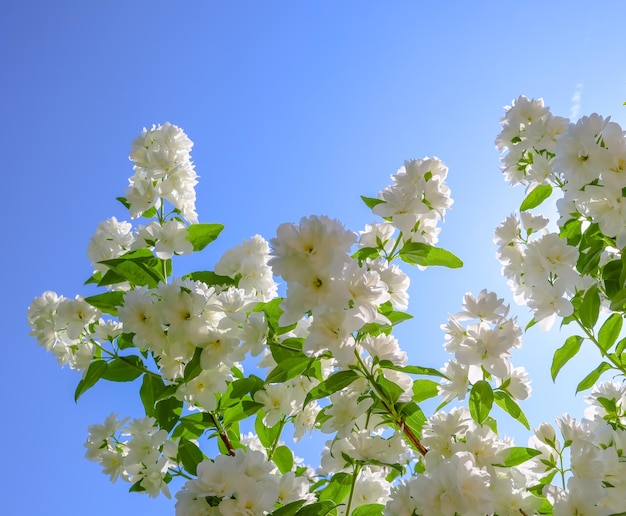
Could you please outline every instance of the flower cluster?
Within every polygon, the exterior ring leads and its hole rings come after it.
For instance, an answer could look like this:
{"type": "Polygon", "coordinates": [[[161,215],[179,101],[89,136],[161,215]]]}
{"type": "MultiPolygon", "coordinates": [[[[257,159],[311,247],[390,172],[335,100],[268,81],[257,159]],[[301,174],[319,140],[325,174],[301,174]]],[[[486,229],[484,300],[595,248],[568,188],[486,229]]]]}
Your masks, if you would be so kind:
{"type": "MultiPolygon", "coordinates": [[[[175,277],[172,257],[200,251],[218,237],[223,225],[197,223],[194,187],[197,179],[190,156],[192,143],[180,128],[167,123],[143,132],[132,145],[133,176],[123,201],[132,216],[149,220],[141,226],[111,218],[99,224],[87,250],[95,271],[87,283],[105,288],[105,293],[69,299],[49,291],[34,300],[27,313],[32,335],[63,364],[82,371],[75,399],[101,381],[129,382],[141,379],[140,396],[147,417],[130,421],[110,415],[102,425],[90,425],[86,458],[99,463],[112,481],[120,478],[132,484],[131,491],[170,496],[168,484],[176,476],[187,480],[176,496],[177,515],[244,516],[328,514],[385,516],[579,514],[610,515],[622,510],[626,487],[626,389],[619,383],[596,384],[581,423],[566,415],[557,420],[564,440],[558,441],[553,425],[541,424],[524,448],[499,435],[492,411],[494,404],[530,430],[520,403],[531,395],[526,369],[512,366],[512,349],[521,347],[521,330],[502,298],[487,290],[463,296],[462,311],[447,318],[444,347],[452,356],[441,370],[412,364],[391,331],[407,318],[409,278],[393,260],[420,266],[460,267],[463,263],[448,250],[435,247],[446,210],[452,205],[445,166],[436,157],[405,162],[377,198],[363,197],[365,204],[380,218],[356,234],[328,216],[306,216],[297,223],[283,223],[269,243],[258,234],[225,252],[212,269],[175,277]],[[317,471],[301,464],[283,438],[287,427],[293,427],[293,443],[316,431],[328,435],[317,471]],[[442,404],[428,419],[419,404],[437,396],[442,404]],[[208,458],[202,445],[213,438],[215,453],[208,458]],[[280,298],[275,276],[285,281],[285,296],[280,298]],[[261,357],[250,374],[251,357],[261,357]],[[165,200],[174,208],[166,214],[165,200]]],[[[548,327],[557,317],[578,324],[585,336],[572,335],[555,353],[551,370],[553,379],[587,340],[601,351],[602,362],[578,384],[578,392],[593,387],[606,370],[626,376],[626,339],[619,340],[626,308],[626,267],[621,250],[626,243],[622,206],[626,144],[620,127],[596,114],[574,123],[552,115],[542,102],[521,97],[508,108],[496,144],[502,155],[502,169],[508,181],[529,189],[518,215],[511,215],[496,229],[497,254],[517,300],[531,307],[534,321],[548,327]],[[555,190],[560,189],[558,228],[551,229],[548,218],[530,213],[555,190]],[[601,306],[612,313],[596,329],[601,306]]]]}
{"type": "Polygon", "coordinates": [[[198,222],[195,207],[197,175],[190,157],[190,153],[193,143],[180,128],[169,123],[146,129],[133,142],[130,157],[134,164],[134,175],[130,178],[125,200],[129,205],[131,216],[137,218],[152,208],[160,209],[165,199],[190,223],[198,222]]]}
{"type": "Polygon", "coordinates": [[[539,426],[529,440],[529,445],[541,452],[530,463],[532,470],[542,478],[541,485],[557,474],[568,474],[567,483],[561,487],[550,485],[544,488],[548,497],[554,505],[554,516],[567,516],[571,514],[592,514],[600,516],[608,516],[623,511],[626,497],[626,457],[624,453],[626,440],[626,389],[623,383],[604,382],[595,386],[591,395],[585,398],[589,406],[585,412],[585,418],[579,421],[565,415],[556,419],[563,440],[558,440],[555,428],[546,422],[539,426]]]}
{"type": "Polygon", "coordinates": [[[503,222],[496,233],[498,256],[503,266],[503,273],[509,278],[518,301],[525,303],[534,311],[536,322],[543,321],[543,326],[549,327],[556,316],[567,317],[574,311],[570,300],[578,293],[587,290],[593,282],[588,277],[598,262],[607,263],[626,246],[626,212],[624,205],[626,154],[626,139],[619,125],[596,114],[583,117],[575,123],[563,118],[553,116],[542,100],[530,100],[522,96],[509,107],[502,121],[502,131],[495,142],[502,154],[502,168],[510,184],[524,184],[533,189],[521,209],[532,209],[550,195],[553,187],[561,188],[563,196],[557,200],[559,233],[551,233],[546,229],[547,219],[522,212],[522,219],[512,216],[503,222]],[[543,229],[541,237],[531,239],[529,235],[543,229]],[[580,238],[585,232],[589,238],[580,238]]]}
{"type": "Polygon", "coordinates": [[[463,301],[463,310],[455,316],[449,315],[447,324],[441,327],[445,332],[445,349],[455,356],[441,369],[446,378],[439,388],[444,403],[455,399],[464,400],[469,388],[477,382],[493,379],[498,381],[494,387],[501,395],[518,400],[528,399],[531,391],[527,373],[523,367],[513,367],[510,358],[512,349],[521,347],[521,329],[517,326],[515,318],[506,318],[509,308],[495,293],[482,290],[477,298],[470,293],[465,295],[463,301]],[[466,321],[475,321],[470,324],[462,325],[466,321]]]}
{"type": "Polygon", "coordinates": [[[269,461],[266,455],[260,451],[238,449],[231,455],[219,455],[214,461],[204,460],[197,466],[197,478],[187,482],[181,491],[177,493],[176,513],[181,515],[198,514],[212,514],[230,516],[268,514],[278,502],[283,505],[300,500],[312,501],[312,496],[308,491],[309,483],[307,478],[290,471],[281,475],[273,462],[269,461]]]}
{"type": "Polygon", "coordinates": [[[169,498],[171,496],[167,483],[169,479],[169,469],[177,465],[177,441],[168,438],[168,432],[155,425],[156,419],[148,417],[133,420],[125,427],[128,418],[118,421],[116,414],[111,414],[103,424],[90,425],[88,429],[89,435],[85,445],[87,449],[86,458],[99,463],[112,482],[120,478],[132,484],[135,491],[145,492],[152,497],[158,496],[161,492],[169,498]]]}
{"type": "Polygon", "coordinates": [[[380,201],[373,208],[374,213],[390,221],[393,226],[400,230],[405,242],[421,242],[429,244],[437,243],[440,229],[437,224],[444,219],[446,210],[451,206],[453,202],[450,196],[450,191],[445,181],[449,169],[437,158],[425,158],[408,161],[391,177],[393,183],[380,192],[378,197],[380,201]]]}
{"type": "Polygon", "coordinates": [[[430,418],[423,428],[423,443],[430,450],[422,459],[425,472],[402,482],[387,505],[384,514],[390,516],[414,514],[423,515],[448,515],[461,514],[469,516],[482,516],[489,514],[512,516],[516,514],[534,514],[542,502],[527,491],[534,477],[521,467],[507,464],[513,442],[509,439],[503,441],[486,425],[477,425],[467,410],[456,408],[447,413],[440,412],[430,418]]]}
{"type": "Polygon", "coordinates": [[[89,366],[94,353],[94,346],[91,339],[98,337],[108,339],[110,334],[114,337],[121,333],[119,326],[114,323],[105,323],[100,317],[101,313],[79,296],[74,299],[68,299],[51,291],[47,291],[33,301],[28,310],[28,321],[31,328],[31,335],[35,337],[40,345],[53,353],[61,365],[69,365],[72,369],[83,370],[89,366]]]}

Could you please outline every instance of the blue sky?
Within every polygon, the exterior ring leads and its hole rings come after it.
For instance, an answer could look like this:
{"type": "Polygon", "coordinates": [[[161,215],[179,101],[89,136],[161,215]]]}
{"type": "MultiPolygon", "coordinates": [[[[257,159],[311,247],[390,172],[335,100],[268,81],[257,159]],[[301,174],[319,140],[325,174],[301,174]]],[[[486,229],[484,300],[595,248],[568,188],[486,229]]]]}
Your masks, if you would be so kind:
{"type": "MultiPolygon", "coordinates": [[[[74,404],[73,392],[80,375],[58,365],[28,334],[25,312],[32,298],[49,289],[67,296],[89,293],[82,283],[91,274],[85,247],[98,222],[112,216],[127,216],[114,198],[122,194],[132,171],[128,159],[129,144],[144,126],[167,121],[183,127],[195,144],[193,156],[201,180],[197,190],[200,220],[226,224],[223,236],[204,254],[181,263],[182,270],[210,268],[224,250],[257,233],[271,239],[278,224],[316,213],[338,218],[356,232],[374,219],[358,196],[375,196],[405,159],[437,155],[451,168],[448,180],[455,203],[442,232],[439,244],[465,259],[464,270],[412,271],[411,311],[416,317],[398,334],[413,363],[439,368],[445,362],[439,325],[460,308],[463,293],[488,288],[510,297],[494,256],[493,229],[523,199],[523,192],[504,185],[493,143],[504,106],[520,94],[543,98],[557,115],[600,113],[626,125],[626,41],[622,35],[626,6],[623,2],[445,2],[267,1],[263,2],[173,1],[96,2],[24,0],[5,5],[0,21],[1,113],[0,139],[6,176],[5,251],[0,259],[6,274],[3,308],[5,365],[1,438],[5,445],[0,513],[7,514],[83,515],[148,513],[155,515],[173,514],[173,502],[127,493],[127,483],[111,485],[98,466],[83,459],[87,424],[102,421],[110,412],[140,416],[135,385],[99,385],[74,404]]],[[[514,356],[514,362],[530,369],[537,395],[524,405],[534,426],[569,409],[580,417],[580,398],[573,398],[574,386],[596,355],[582,354],[553,387],[548,374],[550,357],[566,336],[533,329],[525,336],[525,348],[514,356]]],[[[513,425],[510,430],[523,445],[526,433],[513,425]]]]}

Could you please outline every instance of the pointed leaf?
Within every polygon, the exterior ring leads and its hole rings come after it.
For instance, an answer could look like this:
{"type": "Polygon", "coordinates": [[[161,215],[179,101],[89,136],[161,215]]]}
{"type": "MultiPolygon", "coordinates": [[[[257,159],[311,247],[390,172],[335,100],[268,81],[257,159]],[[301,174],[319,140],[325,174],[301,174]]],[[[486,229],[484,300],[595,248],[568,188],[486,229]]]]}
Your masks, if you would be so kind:
{"type": "Polygon", "coordinates": [[[143,374],[143,363],[140,357],[133,355],[122,357],[118,356],[108,363],[108,369],[103,373],[102,378],[110,381],[121,382],[126,382],[134,380],[143,374]]]}
{"type": "Polygon", "coordinates": [[[598,333],[598,342],[601,348],[605,351],[609,350],[617,340],[622,329],[623,319],[622,315],[618,313],[614,313],[603,324],[598,333]]]}
{"type": "Polygon", "coordinates": [[[413,383],[413,400],[418,403],[430,398],[436,397],[439,393],[439,383],[429,379],[416,379],[413,383]]]}
{"type": "Polygon", "coordinates": [[[76,402],[82,394],[98,382],[97,381],[106,373],[108,365],[104,360],[96,360],[91,363],[84,376],[77,385],[74,396],[76,402]]]}
{"type": "Polygon", "coordinates": [[[205,223],[200,224],[193,224],[187,227],[188,233],[187,238],[193,245],[194,251],[199,251],[205,248],[205,247],[216,239],[224,228],[222,224],[211,223],[213,224],[205,223]]]}
{"type": "Polygon", "coordinates": [[[352,511],[351,516],[383,516],[383,510],[385,507],[385,505],[373,503],[371,504],[362,505],[357,507],[352,511]]]}
{"type": "Polygon", "coordinates": [[[332,511],[333,511],[336,505],[333,501],[327,500],[303,506],[296,514],[295,516],[326,516],[332,511]]]}
{"type": "Polygon", "coordinates": [[[554,382],[562,367],[572,358],[577,354],[581,347],[583,341],[583,337],[577,336],[569,336],[566,340],[563,346],[555,351],[553,358],[551,369],[551,375],[554,382]]]}
{"type": "Polygon", "coordinates": [[[282,445],[277,447],[274,451],[272,455],[272,460],[276,465],[280,471],[283,475],[292,470],[294,462],[293,454],[289,447],[282,445]]]}
{"type": "Polygon", "coordinates": [[[330,500],[338,504],[342,502],[349,494],[352,483],[352,475],[344,472],[334,474],[328,484],[319,494],[319,498],[321,501],[330,500]]]}
{"type": "Polygon", "coordinates": [[[474,384],[470,392],[469,405],[470,413],[472,417],[477,423],[482,424],[488,416],[493,404],[494,398],[493,390],[490,384],[484,380],[480,380],[474,384]]]}
{"type": "Polygon", "coordinates": [[[532,209],[540,205],[544,201],[549,198],[552,193],[552,185],[538,185],[528,194],[522,203],[520,207],[520,211],[524,211],[532,209]]]}
{"type": "Polygon", "coordinates": [[[600,305],[600,298],[597,287],[595,284],[585,292],[582,303],[578,311],[581,321],[586,328],[592,329],[596,323],[599,315],[600,305]]]}
{"type": "Polygon", "coordinates": [[[372,209],[378,204],[386,202],[380,199],[362,196],[361,197],[361,198],[366,205],[371,209],[372,209]]]}
{"type": "Polygon", "coordinates": [[[204,283],[209,286],[219,285],[223,285],[230,286],[236,284],[235,280],[227,276],[223,276],[219,275],[212,271],[198,271],[185,275],[184,279],[188,278],[194,281],[199,281],[204,283]]]}
{"type": "Polygon", "coordinates": [[[156,417],[156,403],[164,389],[165,389],[165,385],[162,379],[158,376],[145,373],[140,390],[140,397],[142,401],[146,415],[150,417],[156,417]]]}
{"type": "Polygon", "coordinates": [[[608,370],[612,369],[612,367],[609,363],[605,362],[601,362],[599,366],[598,366],[587,375],[578,385],[576,389],[576,393],[593,387],[596,382],[603,373],[608,370]]]}
{"type": "Polygon", "coordinates": [[[451,252],[444,249],[435,247],[428,244],[416,242],[407,242],[400,251],[400,258],[407,263],[423,266],[444,266],[450,268],[459,268],[463,266],[463,262],[451,252]]]}
{"type": "Polygon", "coordinates": [[[179,441],[178,450],[178,459],[186,470],[193,475],[197,475],[197,465],[204,460],[204,455],[195,443],[183,437],[181,437],[179,441]]]}
{"type": "Polygon", "coordinates": [[[118,316],[117,307],[119,306],[123,306],[124,302],[124,292],[118,291],[114,291],[112,292],[108,292],[84,298],[86,302],[103,312],[114,316],[118,316]]]}
{"type": "Polygon", "coordinates": [[[298,510],[305,504],[306,500],[298,500],[287,504],[271,513],[269,516],[295,516],[298,510]]]}
{"type": "Polygon", "coordinates": [[[510,447],[499,453],[503,461],[495,466],[509,467],[513,467],[521,464],[531,459],[536,456],[542,453],[538,450],[533,448],[521,447],[510,447]]]}
{"type": "Polygon", "coordinates": [[[530,426],[525,414],[513,398],[507,393],[503,391],[498,391],[494,393],[494,402],[503,410],[529,430],[530,426]]]}
{"type": "Polygon", "coordinates": [[[359,378],[362,377],[353,370],[346,370],[334,373],[312,389],[306,396],[304,403],[305,407],[310,401],[326,397],[344,388],[352,383],[359,378]]]}

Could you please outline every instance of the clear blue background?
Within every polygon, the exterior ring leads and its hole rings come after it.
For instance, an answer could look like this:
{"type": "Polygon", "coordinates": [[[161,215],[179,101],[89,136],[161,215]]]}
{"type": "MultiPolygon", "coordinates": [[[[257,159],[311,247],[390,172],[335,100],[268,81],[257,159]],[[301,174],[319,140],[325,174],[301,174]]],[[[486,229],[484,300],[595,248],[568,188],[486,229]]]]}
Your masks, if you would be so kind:
{"type": "MultiPolygon", "coordinates": [[[[90,292],[82,284],[91,272],[85,250],[97,223],[110,216],[127,217],[114,198],[123,193],[132,170],[127,158],[130,143],[143,127],[168,121],[183,127],[196,144],[193,155],[201,181],[197,189],[200,220],[226,224],[223,236],[204,255],[180,262],[179,272],[212,267],[222,251],[257,233],[271,238],[278,224],[316,213],[342,219],[353,231],[374,220],[358,195],[375,196],[405,159],[437,155],[450,166],[449,184],[455,201],[439,243],[465,259],[464,270],[412,271],[412,312],[416,317],[398,332],[414,363],[438,368],[445,362],[439,325],[460,308],[462,294],[487,287],[510,297],[493,254],[492,230],[524,197],[504,184],[493,142],[504,107],[520,94],[544,98],[558,115],[599,112],[624,125],[626,92],[626,5],[622,2],[514,2],[250,1],[23,1],[5,2],[0,20],[0,144],[4,174],[4,251],[0,257],[5,277],[2,305],[4,368],[1,439],[4,444],[0,513],[8,515],[46,515],[173,514],[173,501],[127,493],[128,483],[111,485],[98,466],[83,459],[86,427],[112,413],[140,416],[136,385],[98,385],[75,404],[72,397],[79,374],[58,368],[54,359],[29,338],[25,312],[32,298],[50,289],[66,296],[90,292]]],[[[534,427],[568,409],[581,416],[581,396],[573,397],[575,384],[597,358],[593,352],[581,354],[553,387],[548,375],[550,356],[566,337],[533,329],[525,337],[525,348],[514,356],[514,362],[531,370],[536,396],[524,406],[534,427]]],[[[520,425],[506,423],[506,431],[524,444],[528,435],[520,425]]],[[[319,453],[312,451],[306,460],[316,465],[319,453]]],[[[529,318],[524,308],[516,310],[524,324],[529,318]]]]}

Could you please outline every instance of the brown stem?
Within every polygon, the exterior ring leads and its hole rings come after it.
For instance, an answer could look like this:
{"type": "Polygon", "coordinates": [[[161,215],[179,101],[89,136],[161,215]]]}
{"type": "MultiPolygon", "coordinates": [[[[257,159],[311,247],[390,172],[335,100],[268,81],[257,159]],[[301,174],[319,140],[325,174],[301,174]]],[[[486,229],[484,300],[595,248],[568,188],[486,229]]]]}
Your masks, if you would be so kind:
{"type": "Polygon", "coordinates": [[[424,447],[420,441],[410,428],[405,425],[404,421],[401,419],[395,422],[404,434],[420,453],[424,456],[428,453],[428,449],[424,447]]]}
{"type": "Polygon", "coordinates": [[[233,447],[227,434],[221,425],[213,412],[208,412],[218,432],[219,436],[227,450],[230,456],[235,456],[235,452],[233,447]]]}

